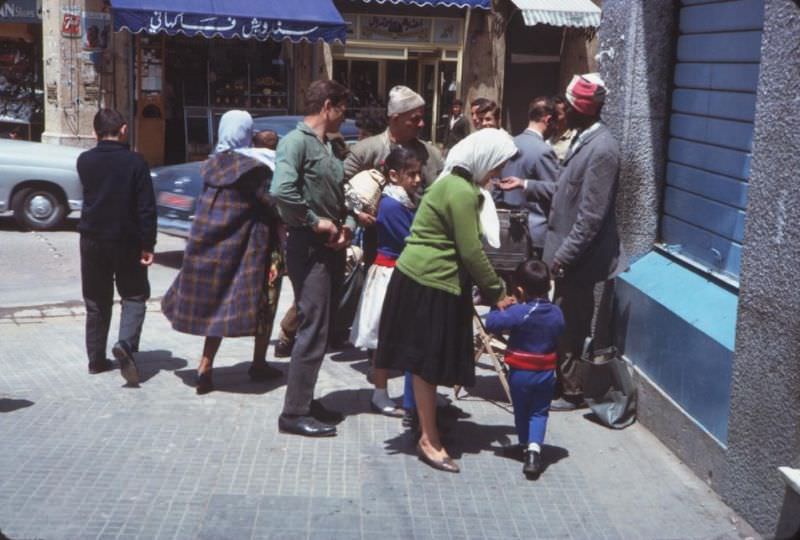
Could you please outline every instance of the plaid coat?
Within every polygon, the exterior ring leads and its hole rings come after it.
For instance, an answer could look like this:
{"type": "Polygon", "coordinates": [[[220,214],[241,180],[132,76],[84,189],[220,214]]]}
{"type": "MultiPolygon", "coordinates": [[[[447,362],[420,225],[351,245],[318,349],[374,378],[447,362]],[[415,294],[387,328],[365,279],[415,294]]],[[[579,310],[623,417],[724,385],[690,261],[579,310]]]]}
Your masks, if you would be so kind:
{"type": "Polygon", "coordinates": [[[271,251],[275,246],[270,234],[275,214],[269,188],[272,170],[255,159],[231,151],[209,157],[202,167],[204,190],[197,200],[196,209],[180,272],[162,300],[162,311],[175,330],[195,335],[223,337],[252,336],[266,332],[271,325],[274,314],[269,308],[267,280],[271,251]]]}

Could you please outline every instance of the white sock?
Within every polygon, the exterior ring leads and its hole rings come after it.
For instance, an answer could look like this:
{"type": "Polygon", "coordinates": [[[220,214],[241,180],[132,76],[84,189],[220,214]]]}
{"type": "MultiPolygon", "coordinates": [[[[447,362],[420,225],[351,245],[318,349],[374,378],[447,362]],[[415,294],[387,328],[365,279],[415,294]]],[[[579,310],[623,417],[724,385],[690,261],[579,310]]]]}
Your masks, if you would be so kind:
{"type": "Polygon", "coordinates": [[[371,399],[373,404],[380,409],[392,408],[396,407],[395,403],[389,398],[387,389],[380,389],[376,388],[373,392],[372,399],[371,399]]]}
{"type": "Polygon", "coordinates": [[[529,443],[528,446],[528,450],[536,453],[540,453],[541,452],[541,448],[539,444],[535,443],[529,443]]]}

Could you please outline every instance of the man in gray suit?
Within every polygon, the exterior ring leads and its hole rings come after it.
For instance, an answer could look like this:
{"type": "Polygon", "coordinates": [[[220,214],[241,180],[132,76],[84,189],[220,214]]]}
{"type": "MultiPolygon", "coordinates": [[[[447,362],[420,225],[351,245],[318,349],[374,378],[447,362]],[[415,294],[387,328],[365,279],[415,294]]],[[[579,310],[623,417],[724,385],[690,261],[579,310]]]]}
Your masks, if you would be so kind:
{"type": "Polygon", "coordinates": [[[528,183],[541,182],[551,183],[553,191],[558,177],[559,168],[558,159],[552,147],[546,142],[554,130],[555,122],[555,109],[552,100],[546,97],[537,97],[529,105],[529,127],[513,139],[520,152],[507,163],[502,172],[502,177],[507,180],[512,179],[521,183],[524,187],[519,187],[510,191],[500,191],[495,193],[495,199],[499,204],[514,207],[526,207],[529,211],[528,220],[530,239],[536,258],[540,258],[544,247],[547,230],[547,222],[550,206],[548,201],[528,200],[527,193],[534,192],[533,187],[527,188],[528,183]]]}
{"type": "MultiPolygon", "coordinates": [[[[559,348],[558,375],[561,397],[552,403],[551,410],[571,410],[583,405],[583,371],[579,362],[586,337],[593,336],[595,350],[611,346],[610,318],[613,295],[613,278],[628,267],[616,226],[615,203],[619,180],[620,158],[619,146],[609,130],[600,120],[600,111],[606,95],[605,84],[596,73],[574,77],[567,89],[567,119],[569,127],[579,131],[567,153],[557,184],[529,181],[525,187],[530,196],[540,201],[552,200],[542,259],[550,266],[556,280],[555,299],[563,310],[566,326],[559,348]],[[600,305],[595,307],[594,289],[601,282],[604,288],[600,305]],[[597,313],[594,332],[590,328],[596,307],[597,313]]],[[[519,179],[505,179],[499,184],[503,190],[523,187],[519,179]]]]}

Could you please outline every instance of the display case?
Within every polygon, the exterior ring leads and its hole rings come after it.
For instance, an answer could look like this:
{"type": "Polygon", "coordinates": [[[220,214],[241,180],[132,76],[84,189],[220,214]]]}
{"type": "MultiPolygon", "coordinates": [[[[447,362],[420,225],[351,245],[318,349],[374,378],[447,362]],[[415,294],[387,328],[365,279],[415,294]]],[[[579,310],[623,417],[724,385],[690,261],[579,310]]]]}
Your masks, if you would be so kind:
{"type": "Polygon", "coordinates": [[[289,108],[282,44],[278,43],[247,42],[214,42],[209,43],[206,66],[207,103],[203,106],[197,105],[185,95],[183,112],[185,133],[186,161],[204,160],[213,150],[220,118],[227,111],[233,109],[247,110],[253,117],[288,114],[289,108]]]}
{"type": "Polygon", "coordinates": [[[38,140],[43,127],[43,92],[41,86],[41,75],[36,44],[19,41],[4,41],[0,42],[0,136],[28,140],[38,140]]]}

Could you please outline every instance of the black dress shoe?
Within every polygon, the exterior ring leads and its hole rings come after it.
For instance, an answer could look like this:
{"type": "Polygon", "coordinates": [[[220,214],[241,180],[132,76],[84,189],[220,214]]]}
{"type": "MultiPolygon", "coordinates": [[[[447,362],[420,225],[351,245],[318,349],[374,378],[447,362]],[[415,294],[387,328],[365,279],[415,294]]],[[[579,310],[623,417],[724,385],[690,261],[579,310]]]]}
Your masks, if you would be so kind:
{"type": "Polygon", "coordinates": [[[118,341],[112,348],[112,353],[119,363],[121,374],[127,383],[131,385],[139,385],[139,373],[133,355],[134,353],[130,345],[125,341],[118,341]]]}
{"type": "Polygon", "coordinates": [[[337,433],[336,427],[322,422],[311,416],[288,416],[281,414],[278,421],[278,426],[280,432],[312,437],[320,437],[335,436],[337,433]]]}
{"type": "Polygon", "coordinates": [[[344,416],[342,413],[328,409],[318,400],[312,400],[309,411],[309,415],[319,421],[328,424],[336,424],[340,423],[344,420],[344,416]]]}
{"type": "Polygon", "coordinates": [[[89,362],[88,369],[89,374],[97,374],[108,371],[112,370],[114,367],[112,362],[108,359],[104,359],[99,361],[89,362]]]}
{"type": "Polygon", "coordinates": [[[542,462],[540,453],[526,449],[525,454],[525,459],[523,467],[523,472],[526,477],[534,480],[538,478],[542,471],[542,462]]]}
{"type": "Polygon", "coordinates": [[[291,356],[293,346],[293,342],[279,340],[274,349],[274,356],[277,358],[286,358],[291,356]]]}
{"type": "Polygon", "coordinates": [[[214,390],[214,388],[211,369],[205,372],[197,374],[196,383],[196,394],[201,395],[209,393],[214,390]]]}
{"type": "Polygon", "coordinates": [[[259,362],[257,363],[252,363],[248,371],[249,378],[253,381],[265,381],[280,378],[284,373],[278,369],[268,365],[266,362],[259,362]]]}

